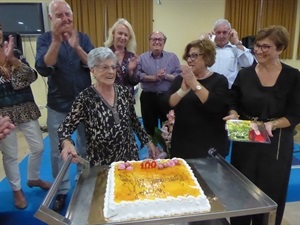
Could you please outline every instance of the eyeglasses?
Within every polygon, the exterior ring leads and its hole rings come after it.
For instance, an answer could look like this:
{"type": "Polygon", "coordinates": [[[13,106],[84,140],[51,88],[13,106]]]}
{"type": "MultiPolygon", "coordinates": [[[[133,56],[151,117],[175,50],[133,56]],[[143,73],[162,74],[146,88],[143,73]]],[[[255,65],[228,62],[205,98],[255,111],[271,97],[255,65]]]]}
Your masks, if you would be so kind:
{"type": "Polygon", "coordinates": [[[166,39],[162,38],[150,38],[151,41],[154,42],[159,41],[157,42],[162,42],[166,39]]]}
{"type": "Polygon", "coordinates": [[[269,51],[270,48],[274,46],[266,45],[264,45],[254,44],[254,51],[258,51],[260,48],[261,52],[263,52],[264,53],[269,51]]]}
{"type": "Polygon", "coordinates": [[[117,66],[115,65],[107,66],[109,65],[95,65],[94,67],[101,69],[99,70],[108,71],[110,68],[115,71],[117,68],[117,66]]]}
{"type": "Polygon", "coordinates": [[[226,35],[230,32],[228,31],[217,31],[216,30],[215,35],[222,35],[220,34],[226,35]]]}
{"type": "Polygon", "coordinates": [[[200,55],[204,55],[201,53],[191,53],[193,54],[188,54],[186,55],[186,59],[187,61],[189,57],[191,60],[191,61],[195,61],[198,57],[200,55]]]}

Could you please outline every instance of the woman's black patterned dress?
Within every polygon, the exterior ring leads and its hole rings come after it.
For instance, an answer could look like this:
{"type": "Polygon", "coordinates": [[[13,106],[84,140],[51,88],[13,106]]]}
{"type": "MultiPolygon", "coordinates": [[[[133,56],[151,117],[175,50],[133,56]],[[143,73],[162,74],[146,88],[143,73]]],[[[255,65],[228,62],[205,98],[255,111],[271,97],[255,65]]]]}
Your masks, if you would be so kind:
{"type": "Polygon", "coordinates": [[[61,141],[67,138],[71,139],[71,134],[73,133],[80,122],[84,122],[87,144],[87,158],[92,166],[99,165],[108,165],[114,161],[125,160],[138,160],[138,147],[135,138],[134,131],[143,145],[144,145],[150,141],[149,137],[142,127],[136,114],[132,100],[133,99],[128,87],[122,86],[115,84],[115,100],[113,106],[109,105],[96,90],[93,85],[81,92],[78,97],[74,102],[72,106],[71,112],[69,112],[64,121],[60,126],[58,130],[59,139],[61,141]]]}

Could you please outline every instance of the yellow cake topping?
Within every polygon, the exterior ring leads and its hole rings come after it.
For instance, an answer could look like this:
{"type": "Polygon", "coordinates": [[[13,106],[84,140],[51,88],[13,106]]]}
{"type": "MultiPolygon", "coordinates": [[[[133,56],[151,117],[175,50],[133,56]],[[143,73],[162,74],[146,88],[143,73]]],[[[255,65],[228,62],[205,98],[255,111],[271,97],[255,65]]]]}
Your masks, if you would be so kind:
{"type": "Polygon", "coordinates": [[[115,180],[114,195],[115,196],[114,200],[117,204],[122,201],[151,200],[158,198],[163,198],[172,197],[176,198],[180,196],[186,197],[190,196],[197,197],[201,194],[199,188],[195,182],[197,182],[192,178],[191,173],[183,163],[178,159],[175,164],[172,160],[168,159],[169,160],[162,160],[158,161],[150,160],[139,162],[130,162],[130,165],[125,166],[118,164],[115,165],[114,176],[115,180]],[[165,165],[164,167],[160,165],[165,165]]]}

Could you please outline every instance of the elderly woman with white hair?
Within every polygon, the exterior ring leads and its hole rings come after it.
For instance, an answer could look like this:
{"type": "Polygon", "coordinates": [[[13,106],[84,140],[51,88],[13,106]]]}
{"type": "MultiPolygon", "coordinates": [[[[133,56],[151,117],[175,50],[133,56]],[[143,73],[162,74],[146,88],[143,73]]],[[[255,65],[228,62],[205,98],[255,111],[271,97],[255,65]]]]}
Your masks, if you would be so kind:
{"type": "Polygon", "coordinates": [[[148,145],[150,158],[157,158],[157,151],[155,146],[150,140],[147,134],[141,125],[135,111],[131,93],[127,87],[115,84],[117,63],[117,59],[112,50],[106,47],[100,47],[92,50],[88,55],[88,65],[92,74],[96,80],[95,84],[81,92],[78,97],[74,102],[70,111],[63,122],[58,129],[58,133],[60,142],[61,155],[63,159],[67,158],[69,154],[76,156],[76,151],[71,136],[80,122],[84,123],[87,143],[87,158],[92,166],[101,165],[108,165],[115,161],[139,160],[138,147],[135,140],[134,131],[143,145],[148,145]]]}

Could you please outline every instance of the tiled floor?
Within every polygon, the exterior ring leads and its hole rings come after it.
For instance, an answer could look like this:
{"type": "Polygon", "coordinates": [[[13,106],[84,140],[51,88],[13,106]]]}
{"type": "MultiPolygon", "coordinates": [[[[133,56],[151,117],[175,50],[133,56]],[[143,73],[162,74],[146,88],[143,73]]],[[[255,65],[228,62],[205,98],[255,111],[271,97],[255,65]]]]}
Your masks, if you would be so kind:
{"type": "MultiPolygon", "coordinates": [[[[282,225],[300,225],[300,202],[292,202],[286,204],[286,208],[284,216],[284,221],[283,219],[282,225]]],[[[20,151],[19,152],[19,160],[21,161],[28,153],[28,147],[23,135],[19,132],[18,133],[18,143],[20,151]]],[[[5,174],[3,169],[2,158],[2,154],[0,154],[0,182],[5,176],[5,174]]],[[[295,142],[299,143],[300,145],[300,125],[296,127],[298,131],[295,137],[295,142]]],[[[44,132],[44,136],[48,135],[44,132]]]]}

